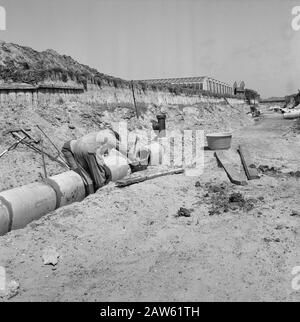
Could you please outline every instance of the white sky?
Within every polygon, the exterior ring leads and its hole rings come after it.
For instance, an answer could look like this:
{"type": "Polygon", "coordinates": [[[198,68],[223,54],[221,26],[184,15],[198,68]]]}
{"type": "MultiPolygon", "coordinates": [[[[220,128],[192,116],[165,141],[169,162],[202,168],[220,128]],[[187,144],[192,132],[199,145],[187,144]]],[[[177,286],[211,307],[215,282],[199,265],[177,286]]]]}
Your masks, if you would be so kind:
{"type": "Polygon", "coordinates": [[[37,50],[52,49],[71,56],[80,62],[96,68],[101,72],[126,79],[136,79],[199,76],[207,75],[232,84],[236,80],[245,80],[246,87],[256,89],[264,96],[280,96],[296,92],[300,85],[300,31],[294,31],[291,27],[292,16],[291,12],[293,7],[300,4],[300,0],[142,0],[0,0],[0,6],[5,6],[7,13],[7,31],[0,31],[0,39],[29,46],[37,50]]]}

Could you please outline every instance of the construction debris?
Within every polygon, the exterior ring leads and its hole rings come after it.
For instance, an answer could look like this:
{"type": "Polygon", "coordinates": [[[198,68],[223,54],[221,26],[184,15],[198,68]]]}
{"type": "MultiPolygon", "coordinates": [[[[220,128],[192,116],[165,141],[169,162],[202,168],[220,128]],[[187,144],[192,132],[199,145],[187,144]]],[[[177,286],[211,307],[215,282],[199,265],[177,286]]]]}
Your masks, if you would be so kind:
{"type": "Polygon", "coordinates": [[[175,217],[190,217],[192,212],[193,212],[193,209],[188,209],[183,207],[179,207],[181,208],[177,211],[177,213],[175,217]]]}
{"type": "Polygon", "coordinates": [[[280,239],[278,238],[272,238],[266,237],[262,239],[264,240],[263,241],[267,243],[274,242],[278,243],[279,241],[280,243],[280,239]]]}
{"type": "Polygon", "coordinates": [[[53,265],[53,266],[57,265],[58,261],[58,260],[60,256],[56,249],[53,247],[48,248],[44,249],[42,256],[44,265],[53,265]]]}
{"type": "Polygon", "coordinates": [[[290,171],[289,174],[291,177],[300,178],[300,171],[299,170],[297,171],[290,171]]]}
{"type": "Polygon", "coordinates": [[[271,176],[276,176],[282,174],[281,170],[280,169],[280,168],[274,166],[264,165],[259,165],[258,170],[264,174],[271,176]]]}
{"type": "Polygon", "coordinates": [[[243,194],[240,192],[233,191],[233,186],[225,182],[220,183],[222,184],[217,184],[207,183],[204,185],[207,192],[203,195],[205,196],[204,202],[210,205],[209,216],[218,215],[232,211],[242,210],[247,212],[253,209],[260,200],[251,198],[245,198],[243,194]]]}
{"type": "Polygon", "coordinates": [[[19,293],[19,290],[20,286],[18,282],[14,280],[9,281],[11,282],[6,283],[4,290],[0,290],[0,298],[7,300],[11,299],[19,293]]]}
{"type": "Polygon", "coordinates": [[[296,217],[300,217],[300,211],[294,210],[293,210],[291,214],[291,216],[296,217]]]}

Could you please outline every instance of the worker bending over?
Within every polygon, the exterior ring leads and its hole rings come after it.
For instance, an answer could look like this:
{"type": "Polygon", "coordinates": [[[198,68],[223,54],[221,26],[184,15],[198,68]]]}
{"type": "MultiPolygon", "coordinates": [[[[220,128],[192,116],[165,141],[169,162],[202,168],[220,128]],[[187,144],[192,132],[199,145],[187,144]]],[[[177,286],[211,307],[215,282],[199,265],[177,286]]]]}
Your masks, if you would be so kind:
{"type": "Polygon", "coordinates": [[[78,173],[84,179],[87,194],[93,193],[98,189],[110,182],[112,177],[110,169],[104,164],[103,155],[108,154],[110,150],[114,148],[127,157],[130,163],[134,163],[136,158],[129,152],[121,142],[119,134],[111,129],[104,129],[97,132],[90,133],[76,140],[72,140],[65,143],[62,149],[62,152],[70,169],[78,173]]]}

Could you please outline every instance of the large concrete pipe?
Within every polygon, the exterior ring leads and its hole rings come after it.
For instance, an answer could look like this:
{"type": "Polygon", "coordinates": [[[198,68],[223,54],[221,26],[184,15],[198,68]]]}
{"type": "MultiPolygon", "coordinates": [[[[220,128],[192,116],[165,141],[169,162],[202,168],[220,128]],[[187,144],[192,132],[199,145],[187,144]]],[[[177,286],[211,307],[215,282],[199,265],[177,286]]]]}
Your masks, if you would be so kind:
{"type": "Polygon", "coordinates": [[[62,206],[70,204],[74,202],[83,200],[85,197],[85,187],[80,175],[73,171],[70,171],[57,175],[47,179],[43,182],[32,183],[24,186],[1,192],[0,195],[0,236],[12,230],[23,228],[32,221],[40,218],[50,212],[62,206]]]}
{"type": "Polygon", "coordinates": [[[40,182],[36,183],[32,183],[24,186],[1,192],[0,195],[0,236],[14,229],[19,229],[24,227],[29,223],[56,209],[57,198],[54,190],[48,185],[45,183],[40,182]]]}
{"type": "Polygon", "coordinates": [[[46,184],[47,183],[55,190],[57,198],[56,207],[57,208],[67,205],[77,201],[82,201],[86,195],[84,183],[80,175],[73,171],[69,171],[64,173],[56,175],[45,180],[46,184]]]}
{"type": "MultiPolygon", "coordinates": [[[[11,230],[23,228],[29,223],[40,218],[50,212],[58,208],[75,202],[82,201],[86,195],[84,183],[80,175],[73,171],[69,171],[49,178],[42,182],[33,183],[9,190],[0,192],[0,236],[5,234],[11,230]]],[[[110,168],[112,175],[112,181],[116,181],[125,177],[129,172],[129,167],[127,159],[116,150],[112,150],[109,155],[103,158],[106,165],[110,168]]]]}

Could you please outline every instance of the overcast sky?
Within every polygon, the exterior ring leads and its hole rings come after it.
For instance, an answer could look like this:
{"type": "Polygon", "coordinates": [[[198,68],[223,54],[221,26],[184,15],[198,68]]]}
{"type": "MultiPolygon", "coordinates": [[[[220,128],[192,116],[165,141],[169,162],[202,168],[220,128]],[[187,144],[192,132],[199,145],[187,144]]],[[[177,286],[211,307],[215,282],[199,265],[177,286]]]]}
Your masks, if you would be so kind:
{"type": "Polygon", "coordinates": [[[37,50],[53,49],[60,53],[69,55],[80,62],[96,68],[101,72],[126,79],[136,79],[199,76],[207,75],[231,84],[236,80],[245,80],[246,87],[258,90],[264,97],[285,95],[295,92],[300,86],[300,31],[294,31],[291,26],[292,16],[291,12],[293,7],[300,4],[300,0],[149,0],[0,0],[0,5],[6,8],[7,16],[7,31],[0,31],[0,39],[7,41],[29,46],[37,50]]]}

